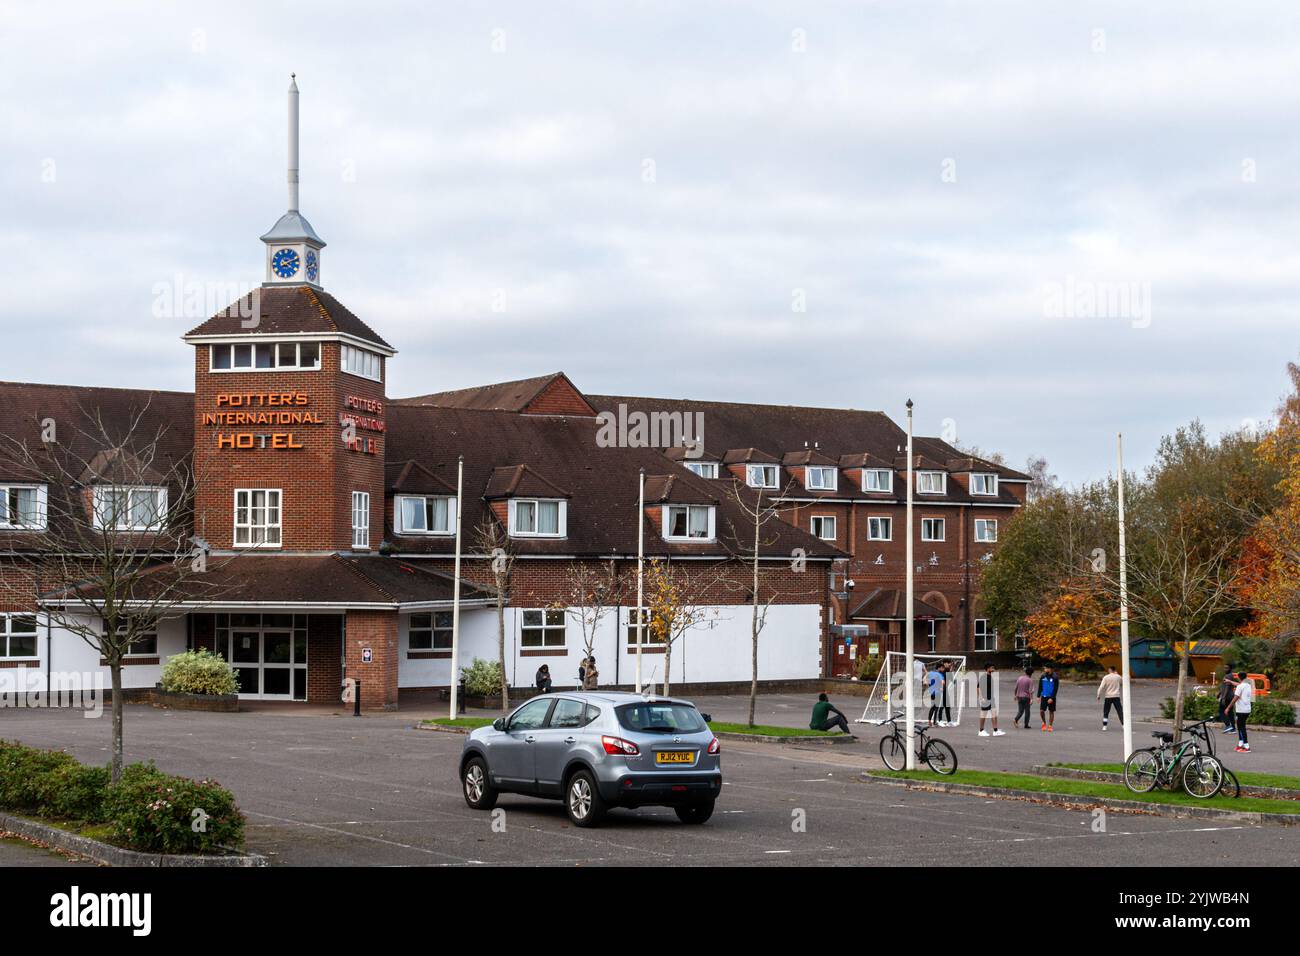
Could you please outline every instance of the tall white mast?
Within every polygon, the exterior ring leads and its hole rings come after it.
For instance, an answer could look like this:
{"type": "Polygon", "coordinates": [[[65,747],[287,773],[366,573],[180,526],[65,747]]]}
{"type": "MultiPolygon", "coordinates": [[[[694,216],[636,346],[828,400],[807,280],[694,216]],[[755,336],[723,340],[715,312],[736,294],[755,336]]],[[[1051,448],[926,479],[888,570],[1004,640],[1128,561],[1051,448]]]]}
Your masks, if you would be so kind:
{"type": "Polygon", "coordinates": [[[1119,556],[1121,674],[1122,681],[1123,733],[1124,760],[1127,761],[1133,750],[1132,725],[1133,715],[1130,696],[1129,627],[1129,609],[1127,584],[1124,479],[1121,433],[1117,437],[1119,556]]]}
{"type": "Polygon", "coordinates": [[[907,412],[906,525],[906,546],[905,657],[906,715],[905,719],[906,767],[910,770],[916,769],[914,740],[915,730],[914,693],[914,678],[912,672],[914,665],[914,573],[913,496],[914,487],[913,464],[913,402],[909,399],[906,404],[907,412]]]}

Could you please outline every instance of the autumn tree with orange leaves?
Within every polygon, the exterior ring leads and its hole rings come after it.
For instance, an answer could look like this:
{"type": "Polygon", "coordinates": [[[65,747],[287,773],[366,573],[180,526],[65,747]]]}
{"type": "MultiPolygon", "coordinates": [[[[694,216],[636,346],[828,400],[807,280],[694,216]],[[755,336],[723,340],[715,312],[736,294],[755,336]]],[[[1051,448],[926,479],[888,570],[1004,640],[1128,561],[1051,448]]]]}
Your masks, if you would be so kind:
{"type": "Polygon", "coordinates": [[[1064,664],[1080,664],[1093,662],[1105,654],[1118,652],[1118,641],[1114,636],[1115,616],[1095,591],[1085,587],[1076,588],[1067,586],[1041,608],[1026,619],[1025,631],[1030,648],[1043,659],[1064,664]]]}

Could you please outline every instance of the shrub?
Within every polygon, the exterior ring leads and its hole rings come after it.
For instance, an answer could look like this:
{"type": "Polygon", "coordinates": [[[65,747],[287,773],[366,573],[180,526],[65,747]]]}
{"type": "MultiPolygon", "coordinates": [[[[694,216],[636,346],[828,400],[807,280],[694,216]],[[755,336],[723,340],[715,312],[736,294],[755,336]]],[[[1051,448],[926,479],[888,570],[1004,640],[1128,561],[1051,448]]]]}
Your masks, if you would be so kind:
{"type": "Polygon", "coordinates": [[[169,692],[207,695],[229,695],[237,692],[236,673],[224,659],[204,649],[189,651],[172,656],[163,667],[161,682],[162,689],[169,692]]]}
{"type": "Polygon", "coordinates": [[[45,793],[49,786],[48,778],[58,770],[81,766],[70,754],[60,751],[42,750],[26,746],[16,742],[0,741],[0,807],[14,811],[41,812],[45,793]]]}
{"type": "Polygon", "coordinates": [[[467,692],[478,695],[489,696],[499,693],[501,687],[502,673],[499,662],[495,661],[490,662],[479,658],[474,658],[470,666],[462,669],[462,675],[467,692]]]}
{"type": "MultiPolygon", "coordinates": [[[[1295,710],[1287,701],[1274,697],[1255,699],[1247,724],[1270,726],[1293,726],[1296,722],[1295,710]]],[[[1187,696],[1184,702],[1184,723],[1190,723],[1218,716],[1217,698],[1212,694],[1204,696],[1187,696]]],[[[1161,705],[1161,712],[1164,717],[1172,720],[1175,709],[1175,698],[1169,697],[1161,705]]]]}
{"type": "Polygon", "coordinates": [[[82,820],[89,822],[102,822],[104,812],[104,794],[111,781],[111,769],[107,766],[90,766],[73,762],[57,767],[44,775],[38,786],[40,794],[39,812],[43,816],[57,819],[82,820]]]}
{"type": "Polygon", "coordinates": [[[119,783],[108,788],[105,797],[105,818],[111,825],[114,837],[133,848],[149,852],[182,853],[208,853],[241,847],[243,840],[244,819],[230,792],[211,779],[198,781],[163,774],[151,764],[133,764],[125,769],[119,783]]]}
{"type": "Polygon", "coordinates": [[[883,655],[865,655],[858,657],[856,665],[856,676],[859,681],[876,680],[883,666],[883,655]]]}

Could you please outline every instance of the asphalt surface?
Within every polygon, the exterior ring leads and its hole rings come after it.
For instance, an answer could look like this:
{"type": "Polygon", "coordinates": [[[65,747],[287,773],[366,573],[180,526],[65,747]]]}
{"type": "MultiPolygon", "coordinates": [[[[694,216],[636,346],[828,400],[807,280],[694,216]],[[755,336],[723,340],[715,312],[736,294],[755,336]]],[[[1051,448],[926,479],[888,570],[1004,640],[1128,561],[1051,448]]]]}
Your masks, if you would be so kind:
{"type": "MultiPolygon", "coordinates": [[[[683,826],[669,809],[616,810],[598,831],[572,828],[558,802],[503,796],[498,816],[469,810],[461,797],[456,772],[462,737],[413,727],[426,710],[358,718],[291,709],[235,714],[184,713],[130,705],[125,716],[128,760],[153,759],[166,771],[197,777],[212,776],[234,791],[249,820],[248,847],[286,865],[602,865],[822,865],[826,864],[1152,866],[1227,863],[1293,866],[1300,862],[1300,829],[1266,828],[1111,812],[1104,832],[1094,832],[1092,813],[1037,804],[908,791],[860,779],[862,769],[876,765],[876,728],[863,728],[865,739],[857,744],[792,746],[724,742],[724,793],[712,820],[704,826],[683,826]]],[[[970,725],[945,730],[965,766],[1028,768],[1046,747],[1058,759],[1105,759],[1119,746],[1118,735],[1090,729],[1082,706],[1077,727],[1066,716],[1053,736],[1026,730],[1000,738],[978,738],[970,725]]],[[[108,755],[108,723],[69,712],[10,711],[3,714],[3,735],[35,745],[65,747],[86,762],[104,762],[108,755]]],[[[1300,769],[1300,735],[1271,734],[1258,742],[1259,769],[1300,769]]],[[[38,851],[0,845],[0,865],[23,865],[38,851]]],[[[802,696],[763,698],[772,714],[809,706],[802,696]]],[[[728,698],[699,700],[716,718],[725,719],[728,698]]],[[[853,717],[847,698],[840,706],[853,717]]]]}

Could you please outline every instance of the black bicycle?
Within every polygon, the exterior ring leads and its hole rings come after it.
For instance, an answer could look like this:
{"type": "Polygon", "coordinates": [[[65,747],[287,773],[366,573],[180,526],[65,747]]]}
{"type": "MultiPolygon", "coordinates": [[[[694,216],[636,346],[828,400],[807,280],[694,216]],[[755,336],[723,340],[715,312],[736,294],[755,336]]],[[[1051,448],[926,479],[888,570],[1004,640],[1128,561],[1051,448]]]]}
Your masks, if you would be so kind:
{"type": "Polygon", "coordinates": [[[1199,799],[1209,799],[1219,793],[1226,779],[1226,769],[1214,754],[1212,736],[1206,726],[1214,717],[1181,728],[1187,735],[1176,748],[1173,744],[1173,734],[1168,732],[1155,732],[1151,735],[1160,741],[1158,746],[1135,751],[1125,763],[1123,775],[1126,786],[1135,793],[1145,793],[1157,788],[1176,789],[1180,784],[1189,795],[1199,799]],[[1207,750],[1203,752],[1197,743],[1198,739],[1205,742],[1207,750]]]}
{"type": "MultiPolygon", "coordinates": [[[[919,725],[915,729],[917,742],[915,755],[934,772],[941,775],[950,775],[956,772],[958,764],[957,756],[953,748],[941,739],[929,737],[929,726],[919,725]]],[[[898,725],[898,720],[904,715],[900,712],[882,722],[891,726],[891,734],[881,739],[879,748],[882,760],[889,769],[896,771],[906,769],[907,749],[905,735],[898,725]]]]}

